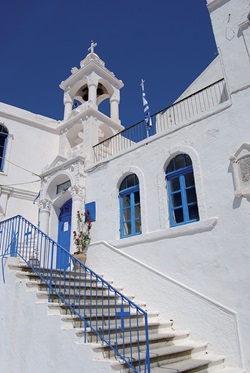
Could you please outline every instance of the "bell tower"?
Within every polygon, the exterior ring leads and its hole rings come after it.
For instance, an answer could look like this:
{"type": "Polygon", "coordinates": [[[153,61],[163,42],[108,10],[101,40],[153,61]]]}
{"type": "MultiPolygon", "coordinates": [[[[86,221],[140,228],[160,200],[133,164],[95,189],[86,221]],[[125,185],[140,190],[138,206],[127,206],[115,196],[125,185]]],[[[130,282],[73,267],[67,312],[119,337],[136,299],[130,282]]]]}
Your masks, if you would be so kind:
{"type": "MultiPolygon", "coordinates": [[[[76,211],[81,211],[85,203],[86,195],[86,180],[87,178],[86,167],[94,158],[94,153],[93,146],[119,132],[124,128],[120,123],[119,114],[120,90],[123,86],[122,81],[117,79],[114,74],[105,67],[105,64],[94,51],[97,44],[92,41],[89,50],[90,53],[80,62],[80,68],[72,67],[70,76],[60,84],[60,88],[64,90],[64,119],[58,124],[57,131],[59,138],[59,151],[57,156],[52,163],[46,166],[41,173],[42,181],[40,196],[41,220],[41,227],[47,234],[49,231],[56,240],[58,232],[55,227],[59,227],[58,220],[61,215],[63,206],[72,206],[71,217],[70,223],[73,231],[77,226],[76,211]],[[99,104],[105,100],[109,100],[110,106],[110,116],[106,115],[99,110],[99,104]]],[[[71,236],[71,248],[75,247],[71,236]]]]}
{"type": "Polygon", "coordinates": [[[60,84],[60,88],[64,89],[64,120],[69,119],[73,114],[73,110],[77,108],[82,112],[87,107],[91,107],[98,112],[98,107],[101,102],[109,98],[110,106],[110,119],[120,125],[119,114],[120,90],[123,86],[122,81],[117,79],[114,74],[105,67],[105,64],[94,51],[97,44],[92,41],[89,49],[90,53],[80,63],[80,69],[73,67],[71,70],[72,75],[60,84]],[[78,106],[84,106],[81,108],[78,106]]]}
{"type": "Polygon", "coordinates": [[[93,146],[111,136],[119,132],[124,128],[120,123],[119,114],[120,90],[123,86],[123,82],[115,77],[114,73],[105,68],[105,64],[94,51],[97,44],[91,41],[91,45],[88,51],[90,52],[80,63],[80,68],[74,67],[71,70],[71,76],[61,83],[60,87],[64,92],[64,119],[60,125],[60,137],[59,154],[64,157],[73,152],[76,146],[81,148],[80,153],[86,159],[92,160],[93,152],[93,146]],[[99,109],[99,105],[105,100],[109,100],[110,112],[109,116],[103,113],[99,109]]]}

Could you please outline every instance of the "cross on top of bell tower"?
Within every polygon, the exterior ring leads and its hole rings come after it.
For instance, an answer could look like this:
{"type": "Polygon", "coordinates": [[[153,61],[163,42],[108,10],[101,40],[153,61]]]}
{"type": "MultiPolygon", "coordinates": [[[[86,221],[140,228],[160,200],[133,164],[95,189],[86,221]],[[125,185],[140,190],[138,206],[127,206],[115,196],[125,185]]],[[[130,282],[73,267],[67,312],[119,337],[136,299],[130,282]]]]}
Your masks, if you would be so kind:
{"type": "Polygon", "coordinates": [[[94,43],[93,39],[91,42],[91,45],[89,49],[88,47],[88,51],[90,51],[90,53],[94,53],[94,49],[97,45],[97,43],[94,43]]]}
{"type": "Polygon", "coordinates": [[[142,88],[143,92],[144,90],[144,86],[145,80],[141,79],[141,84],[140,84],[142,88]]]}

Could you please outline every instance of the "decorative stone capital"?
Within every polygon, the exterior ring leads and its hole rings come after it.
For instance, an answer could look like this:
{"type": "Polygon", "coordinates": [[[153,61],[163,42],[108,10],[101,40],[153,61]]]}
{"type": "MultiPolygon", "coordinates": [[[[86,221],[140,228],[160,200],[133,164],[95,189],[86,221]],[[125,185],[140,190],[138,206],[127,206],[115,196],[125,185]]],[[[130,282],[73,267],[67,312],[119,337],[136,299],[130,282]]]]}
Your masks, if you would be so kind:
{"type": "Polygon", "coordinates": [[[40,200],[39,203],[39,207],[43,210],[47,210],[49,213],[51,208],[52,203],[51,201],[47,199],[42,199],[44,200],[40,200]]]}
{"type": "Polygon", "coordinates": [[[68,128],[65,128],[60,131],[60,135],[63,135],[68,133],[68,128]]]}
{"type": "Polygon", "coordinates": [[[93,71],[90,75],[86,76],[87,83],[89,87],[92,86],[93,86],[97,87],[98,85],[98,77],[93,71]]]}
{"type": "Polygon", "coordinates": [[[72,98],[68,92],[65,92],[64,97],[64,105],[68,103],[73,104],[73,102],[72,98]]]}
{"type": "Polygon", "coordinates": [[[74,184],[76,185],[70,187],[69,190],[71,194],[73,200],[76,199],[83,199],[85,191],[85,187],[82,186],[78,184],[74,184]]]}
{"type": "Polygon", "coordinates": [[[110,98],[110,102],[114,102],[115,101],[119,103],[120,101],[120,92],[119,90],[115,90],[111,97],[110,98]]]}

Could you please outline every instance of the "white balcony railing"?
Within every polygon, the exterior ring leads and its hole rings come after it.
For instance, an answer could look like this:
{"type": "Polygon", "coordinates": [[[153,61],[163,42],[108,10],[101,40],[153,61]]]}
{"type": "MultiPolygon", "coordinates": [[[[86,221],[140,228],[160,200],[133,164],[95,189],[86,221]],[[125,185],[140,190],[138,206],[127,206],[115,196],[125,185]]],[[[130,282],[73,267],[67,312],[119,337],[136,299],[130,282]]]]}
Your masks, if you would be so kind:
{"type": "Polygon", "coordinates": [[[99,143],[93,147],[94,153],[94,162],[100,161],[108,157],[119,153],[127,149],[150,136],[160,133],[174,126],[180,126],[186,122],[187,122],[201,116],[210,110],[216,108],[221,104],[229,100],[225,82],[224,79],[222,79],[193,94],[177,102],[163,110],[151,116],[153,125],[148,130],[144,120],[99,143]]]}

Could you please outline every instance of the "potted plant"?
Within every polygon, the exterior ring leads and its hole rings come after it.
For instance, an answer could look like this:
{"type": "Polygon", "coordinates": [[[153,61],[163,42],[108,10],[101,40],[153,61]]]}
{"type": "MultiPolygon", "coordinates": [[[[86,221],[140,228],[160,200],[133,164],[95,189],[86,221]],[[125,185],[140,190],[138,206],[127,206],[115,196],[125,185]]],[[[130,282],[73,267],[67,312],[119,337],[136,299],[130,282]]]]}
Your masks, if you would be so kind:
{"type": "MultiPolygon", "coordinates": [[[[76,252],[74,252],[74,256],[80,261],[85,264],[86,263],[88,246],[90,242],[90,232],[92,224],[90,217],[90,213],[88,209],[83,213],[77,210],[77,230],[73,231],[73,234],[74,242],[76,246],[76,252]]],[[[79,267],[78,263],[74,263],[76,268],[79,267]]]]}

